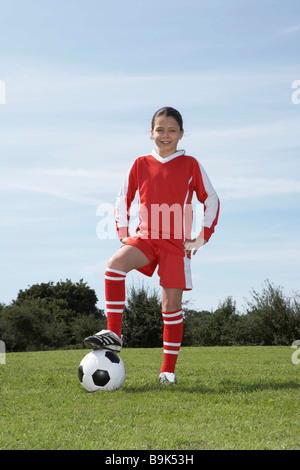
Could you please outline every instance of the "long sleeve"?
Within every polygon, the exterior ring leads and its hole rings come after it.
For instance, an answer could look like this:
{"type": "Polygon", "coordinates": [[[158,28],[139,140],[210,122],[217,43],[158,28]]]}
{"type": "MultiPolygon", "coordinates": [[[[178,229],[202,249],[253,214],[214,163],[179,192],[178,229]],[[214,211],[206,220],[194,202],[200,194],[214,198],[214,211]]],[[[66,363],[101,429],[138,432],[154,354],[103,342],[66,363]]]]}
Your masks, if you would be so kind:
{"type": "Polygon", "coordinates": [[[127,174],[124,180],[117,197],[114,210],[114,215],[118,234],[120,241],[124,238],[129,236],[129,230],[130,208],[135,196],[138,187],[136,175],[136,162],[134,162],[127,174]]]}
{"type": "Polygon", "coordinates": [[[214,231],[216,225],[218,221],[220,206],[219,199],[216,192],[205,171],[201,164],[196,160],[198,165],[198,169],[196,165],[196,172],[195,185],[194,189],[196,193],[197,197],[200,202],[204,204],[204,217],[202,223],[202,229],[199,236],[207,241],[209,240],[214,231]]]}

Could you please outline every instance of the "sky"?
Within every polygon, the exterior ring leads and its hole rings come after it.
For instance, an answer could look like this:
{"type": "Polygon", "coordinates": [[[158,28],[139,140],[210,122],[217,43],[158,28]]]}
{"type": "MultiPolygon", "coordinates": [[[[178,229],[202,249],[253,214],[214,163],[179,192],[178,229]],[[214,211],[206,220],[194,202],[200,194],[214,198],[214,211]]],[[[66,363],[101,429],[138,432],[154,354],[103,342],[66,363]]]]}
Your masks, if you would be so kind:
{"type": "MultiPolygon", "coordinates": [[[[185,133],[180,146],[200,161],[219,195],[221,206],[219,222],[211,239],[192,259],[193,290],[184,294],[185,306],[200,310],[214,310],[229,296],[236,301],[238,312],[243,313],[252,290],[261,291],[267,279],[290,296],[299,291],[300,133],[300,0],[171,0],[144,2],[136,0],[106,2],[98,0],[1,0],[0,6],[0,303],[9,304],[17,297],[19,291],[37,283],[70,279],[75,283],[82,279],[97,293],[99,308],[104,308],[104,273],[108,260],[121,245],[107,217],[127,171],[137,156],[151,152],[153,148],[150,133],[152,115],[161,106],[174,106],[183,116],[185,133]]],[[[132,271],[127,278],[127,284],[160,290],[157,274],[150,279],[132,271]]],[[[200,222],[202,206],[194,205],[197,218],[195,232],[200,222]]]]}

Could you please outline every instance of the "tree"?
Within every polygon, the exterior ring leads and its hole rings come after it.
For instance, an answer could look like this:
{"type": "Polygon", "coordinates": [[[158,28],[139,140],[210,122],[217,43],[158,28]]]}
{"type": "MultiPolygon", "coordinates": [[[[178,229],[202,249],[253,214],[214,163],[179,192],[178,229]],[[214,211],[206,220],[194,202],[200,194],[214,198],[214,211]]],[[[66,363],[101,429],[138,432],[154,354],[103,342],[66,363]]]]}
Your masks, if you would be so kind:
{"type": "Polygon", "coordinates": [[[285,296],[281,287],[276,287],[267,280],[261,294],[252,289],[252,299],[247,302],[248,306],[247,311],[247,318],[245,325],[248,331],[248,341],[255,344],[266,345],[290,345],[300,333],[300,324],[299,305],[296,297],[294,301],[290,298],[285,296]]]}
{"type": "Polygon", "coordinates": [[[149,294],[143,286],[138,288],[132,286],[127,295],[127,302],[124,309],[123,322],[123,333],[125,346],[130,347],[159,347],[162,345],[163,325],[161,310],[161,303],[156,290],[149,294]]]}
{"type": "Polygon", "coordinates": [[[5,342],[7,350],[12,351],[26,351],[50,349],[56,349],[69,342],[67,325],[64,321],[56,316],[54,312],[49,309],[43,300],[38,299],[26,300],[20,305],[14,305],[8,306],[1,312],[0,321],[0,326],[1,338],[5,342]]]}
{"type": "Polygon", "coordinates": [[[199,312],[195,310],[191,309],[184,309],[183,313],[184,317],[184,322],[183,335],[182,346],[201,346],[205,345],[206,330],[208,326],[212,312],[204,310],[199,312]]]}
{"type": "Polygon", "coordinates": [[[13,303],[19,305],[27,299],[29,300],[34,299],[45,299],[49,301],[49,303],[58,300],[64,308],[66,308],[77,314],[81,314],[86,315],[92,313],[96,314],[99,313],[96,304],[98,300],[95,291],[88,286],[82,279],[79,282],[75,283],[68,279],[65,281],[60,281],[55,284],[52,282],[37,284],[33,285],[27,289],[19,291],[17,298],[13,303]]]}
{"type": "Polygon", "coordinates": [[[96,307],[97,297],[94,291],[83,281],[74,284],[69,280],[55,284],[53,282],[36,284],[23,291],[19,291],[17,298],[11,305],[0,309],[0,338],[4,340],[9,351],[16,351],[52,349],[82,346],[82,339],[89,334],[106,327],[106,319],[103,311],[96,307]]]}
{"type": "Polygon", "coordinates": [[[236,344],[237,342],[236,333],[235,335],[236,326],[239,320],[239,316],[236,312],[236,302],[229,296],[221,303],[219,305],[218,309],[210,315],[209,320],[207,323],[206,328],[204,332],[204,344],[209,346],[214,345],[226,346],[236,344]]]}
{"type": "MultiPolygon", "coordinates": [[[[97,308],[97,297],[94,291],[83,281],[74,284],[69,279],[55,284],[52,282],[33,285],[27,289],[19,291],[17,299],[8,306],[0,303],[0,339],[5,342],[8,351],[22,351],[82,347],[82,339],[87,336],[106,327],[106,318],[103,311],[97,308]]],[[[251,299],[247,301],[247,309],[244,315],[237,314],[235,301],[231,297],[227,297],[214,312],[196,310],[184,308],[184,325],[183,346],[244,345],[291,345],[293,341],[300,338],[300,294],[296,293],[293,297],[285,296],[281,287],[276,287],[266,280],[261,293],[252,289],[251,299]]],[[[128,290],[123,319],[123,332],[125,347],[161,347],[163,338],[163,326],[160,296],[155,290],[151,292],[143,287],[132,287],[128,290]]]]}

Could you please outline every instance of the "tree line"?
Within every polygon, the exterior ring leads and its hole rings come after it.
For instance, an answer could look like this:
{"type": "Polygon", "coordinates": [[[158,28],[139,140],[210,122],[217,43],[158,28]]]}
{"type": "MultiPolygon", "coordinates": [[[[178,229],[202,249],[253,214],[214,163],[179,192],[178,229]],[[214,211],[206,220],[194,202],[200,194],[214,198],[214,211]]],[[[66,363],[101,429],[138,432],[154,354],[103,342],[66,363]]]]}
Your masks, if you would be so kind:
{"type": "MultiPolygon", "coordinates": [[[[106,327],[105,311],[97,307],[98,300],[95,292],[82,280],[76,283],[66,280],[55,284],[51,282],[33,285],[24,290],[20,290],[16,299],[9,305],[0,304],[0,339],[5,342],[7,351],[24,351],[81,348],[83,338],[106,327]]],[[[300,339],[300,296],[297,292],[292,296],[285,295],[282,288],[274,285],[267,280],[260,293],[252,289],[250,300],[246,300],[246,310],[242,314],[237,311],[236,302],[230,296],[220,303],[215,311],[189,309],[187,304],[184,309],[184,327],[183,346],[221,346],[244,345],[291,345],[293,341],[300,339]]],[[[150,292],[143,286],[138,287],[132,286],[127,293],[127,300],[123,317],[124,347],[162,347],[163,327],[160,294],[155,290],[150,292]]]]}

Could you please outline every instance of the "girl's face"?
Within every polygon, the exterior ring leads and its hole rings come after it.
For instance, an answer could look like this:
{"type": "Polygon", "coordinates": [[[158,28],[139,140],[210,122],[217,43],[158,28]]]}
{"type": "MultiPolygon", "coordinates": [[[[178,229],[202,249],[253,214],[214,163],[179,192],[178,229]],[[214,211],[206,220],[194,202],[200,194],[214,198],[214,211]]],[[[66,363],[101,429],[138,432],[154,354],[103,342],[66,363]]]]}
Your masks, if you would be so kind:
{"type": "Polygon", "coordinates": [[[176,152],[177,148],[178,141],[182,138],[184,131],[180,129],[178,122],[173,117],[169,116],[162,115],[155,118],[154,127],[151,131],[152,136],[157,148],[158,153],[162,158],[166,158],[176,152]]]}

